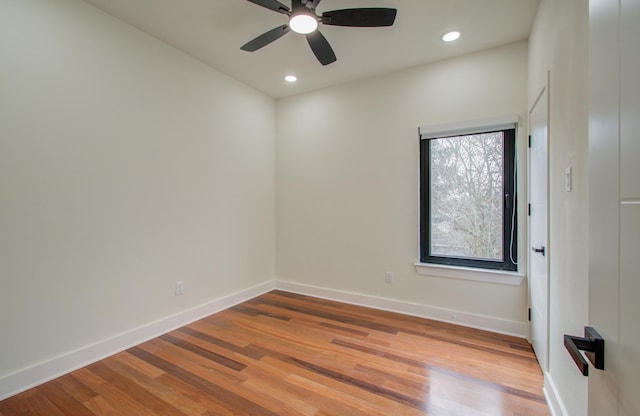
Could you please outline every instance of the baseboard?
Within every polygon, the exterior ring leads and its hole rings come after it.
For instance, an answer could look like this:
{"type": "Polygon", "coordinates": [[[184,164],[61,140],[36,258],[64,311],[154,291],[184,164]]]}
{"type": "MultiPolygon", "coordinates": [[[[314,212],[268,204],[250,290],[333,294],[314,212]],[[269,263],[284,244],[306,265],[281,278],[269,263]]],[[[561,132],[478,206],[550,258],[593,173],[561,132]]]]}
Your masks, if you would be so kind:
{"type": "Polygon", "coordinates": [[[543,392],[550,410],[551,416],[569,416],[569,413],[567,411],[550,374],[545,371],[544,377],[544,381],[543,392]]]}
{"type": "Polygon", "coordinates": [[[0,378],[0,400],[4,399],[61,376],[77,369],[95,362],[190,323],[275,289],[275,281],[272,280],[219,298],[154,322],[71,352],[0,378]]]}
{"type": "Polygon", "coordinates": [[[526,323],[485,316],[436,307],[390,299],[318,287],[297,283],[277,280],[276,288],[285,291],[363,306],[425,318],[493,332],[522,338],[526,338],[528,333],[528,327],[526,323]]]}

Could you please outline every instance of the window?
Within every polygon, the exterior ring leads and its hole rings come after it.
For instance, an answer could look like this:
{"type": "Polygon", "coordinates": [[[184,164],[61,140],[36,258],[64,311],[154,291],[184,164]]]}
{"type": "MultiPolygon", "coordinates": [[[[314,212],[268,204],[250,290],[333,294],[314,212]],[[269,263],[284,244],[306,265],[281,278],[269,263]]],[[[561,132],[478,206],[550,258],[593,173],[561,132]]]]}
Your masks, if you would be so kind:
{"type": "Polygon", "coordinates": [[[517,227],[515,145],[515,123],[508,123],[507,127],[467,128],[457,131],[425,133],[421,130],[420,153],[421,184],[420,209],[420,262],[427,263],[512,271],[517,271],[517,227]]]}

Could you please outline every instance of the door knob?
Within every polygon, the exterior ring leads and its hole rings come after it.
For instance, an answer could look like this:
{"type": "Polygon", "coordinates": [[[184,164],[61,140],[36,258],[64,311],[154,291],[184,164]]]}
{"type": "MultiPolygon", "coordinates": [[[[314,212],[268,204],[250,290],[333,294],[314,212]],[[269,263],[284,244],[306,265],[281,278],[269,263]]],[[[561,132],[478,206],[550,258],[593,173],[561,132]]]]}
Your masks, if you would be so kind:
{"type": "Polygon", "coordinates": [[[536,253],[541,253],[544,257],[545,255],[545,251],[546,251],[544,246],[539,247],[541,248],[532,247],[532,251],[536,253]]]}
{"type": "Polygon", "coordinates": [[[593,327],[584,327],[584,338],[570,335],[564,335],[564,344],[574,361],[584,376],[588,376],[588,363],[581,354],[579,350],[585,351],[587,356],[596,369],[604,370],[604,353],[605,341],[593,327]]]}

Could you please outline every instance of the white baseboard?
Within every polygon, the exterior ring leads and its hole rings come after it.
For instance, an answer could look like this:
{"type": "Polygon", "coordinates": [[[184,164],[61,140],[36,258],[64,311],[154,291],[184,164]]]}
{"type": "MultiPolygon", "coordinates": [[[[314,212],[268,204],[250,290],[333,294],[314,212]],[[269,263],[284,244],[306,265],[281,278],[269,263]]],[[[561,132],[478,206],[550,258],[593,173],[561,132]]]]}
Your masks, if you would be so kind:
{"type": "Polygon", "coordinates": [[[528,326],[526,322],[520,322],[457,311],[437,307],[372,296],[353,293],[278,280],[275,288],[285,291],[332,300],[362,306],[430,319],[493,332],[524,338],[528,336],[528,326]]]}
{"type": "Polygon", "coordinates": [[[543,392],[550,410],[551,416],[569,416],[569,413],[567,411],[550,374],[546,371],[544,374],[544,381],[543,392]]]}
{"type": "Polygon", "coordinates": [[[214,300],[162,319],[134,329],[104,340],[21,370],[0,378],[0,400],[4,399],[83,367],[185,325],[275,289],[275,281],[273,280],[214,300]]]}

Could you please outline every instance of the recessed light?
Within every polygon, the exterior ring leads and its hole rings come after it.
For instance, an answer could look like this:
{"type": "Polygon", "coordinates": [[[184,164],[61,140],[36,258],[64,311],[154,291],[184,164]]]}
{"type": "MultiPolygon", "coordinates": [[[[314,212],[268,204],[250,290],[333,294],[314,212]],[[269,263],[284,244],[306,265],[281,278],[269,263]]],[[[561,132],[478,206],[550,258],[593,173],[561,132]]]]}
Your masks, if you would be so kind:
{"type": "Polygon", "coordinates": [[[442,40],[446,42],[451,42],[457,40],[461,35],[461,33],[457,31],[452,31],[447,33],[442,36],[442,40]]]}
{"type": "Polygon", "coordinates": [[[292,83],[297,81],[297,77],[294,75],[288,75],[284,77],[285,81],[292,83]]]}
{"type": "Polygon", "coordinates": [[[305,12],[300,12],[302,13],[295,14],[291,16],[289,23],[290,28],[295,32],[301,34],[308,34],[316,30],[318,26],[318,20],[313,16],[305,12]]]}

